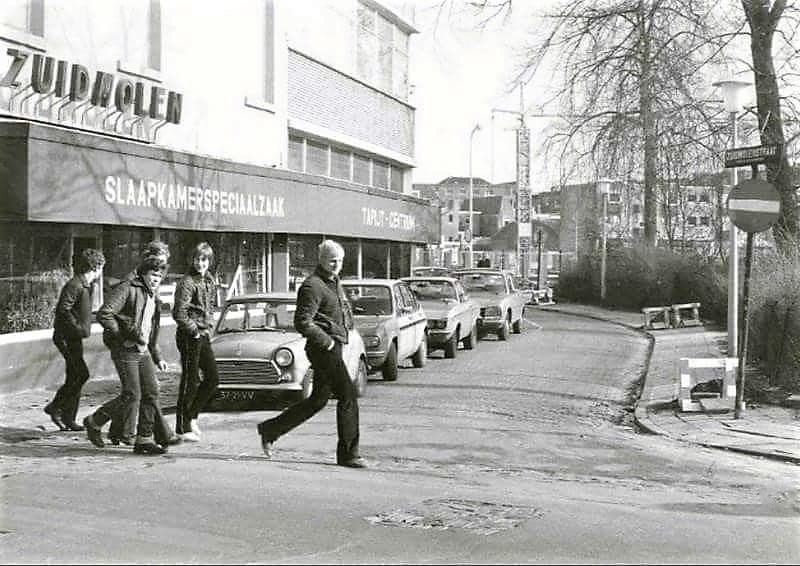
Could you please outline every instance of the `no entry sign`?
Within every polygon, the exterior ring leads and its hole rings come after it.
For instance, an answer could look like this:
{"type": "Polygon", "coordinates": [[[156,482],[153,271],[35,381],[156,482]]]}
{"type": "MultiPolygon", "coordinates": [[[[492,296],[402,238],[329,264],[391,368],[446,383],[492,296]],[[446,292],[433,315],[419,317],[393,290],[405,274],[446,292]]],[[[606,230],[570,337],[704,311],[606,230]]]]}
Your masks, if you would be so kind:
{"type": "Polygon", "coordinates": [[[772,226],[776,221],[780,212],[780,199],[779,194],[773,185],[760,179],[751,179],[737,185],[730,191],[727,202],[728,214],[734,225],[746,232],[761,232],[772,226]]]}

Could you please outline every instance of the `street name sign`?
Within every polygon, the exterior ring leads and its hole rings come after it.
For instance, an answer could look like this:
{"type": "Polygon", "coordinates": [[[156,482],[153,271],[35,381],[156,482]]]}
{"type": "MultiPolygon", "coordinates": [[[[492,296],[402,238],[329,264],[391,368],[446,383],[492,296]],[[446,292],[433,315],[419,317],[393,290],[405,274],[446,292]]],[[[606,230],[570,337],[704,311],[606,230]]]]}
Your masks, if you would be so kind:
{"type": "Polygon", "coordinates": [[[783,153],[783,144],[768,144],[766,145],[729,149],[724,152],[725,167],[735,167],[765,163],[778,163],[783,153]]]}
{"type": "Polygon", "coordinates": [[[734,225],[748,233],[764,231],[773,225],[778,218],[780,211],[780,197],[778,192],[772,184],[760,179],[749,179],[737,185],[730,191],[727,202],[728,214],[734,225]]]}

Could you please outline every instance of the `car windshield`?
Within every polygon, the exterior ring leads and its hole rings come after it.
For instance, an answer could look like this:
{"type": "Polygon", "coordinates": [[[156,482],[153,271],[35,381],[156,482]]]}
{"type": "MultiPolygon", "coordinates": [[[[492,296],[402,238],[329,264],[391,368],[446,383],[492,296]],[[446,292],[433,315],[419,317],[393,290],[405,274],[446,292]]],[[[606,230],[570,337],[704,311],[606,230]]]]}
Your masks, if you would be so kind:
{"type": "Polygon", "coordinates": [[[418,300],[424,301],[450,299],[456,299],[456,291],[451,281],[432,281],[422,280],[420,281],[409,281],[408,283],[418,300]]]}
{"type": "Polygon", "coordinates": [[[217,334],[233,332],[256,331],[294,331],[294,313],[296,309],[295,303],[275,301],[249,301],[247,302],[238,302],[227,305],[222,311],[217,328],[217,334]]]}
{"type": "Polygon", "coordinates": [[[353,285],[347,284],[343,286],[347,297],[353,310],[354,315],[375,316],[388,315],[392,313],[390,290],[388,287],[375,285],[353,285]]]}
{"type": "Polygon", "coordinates": [[[438,267],[420,267],[412,269],[412,273],[415,275],[422,276],[447,276],[450,270],[446,268],[438,267]]]}
{"type": "Polygon", "coordinates": [[[457,276],[467,291],[484,292],[505,293],[505,284],[503,274],[485,273],[459,273],[457,276]]]}

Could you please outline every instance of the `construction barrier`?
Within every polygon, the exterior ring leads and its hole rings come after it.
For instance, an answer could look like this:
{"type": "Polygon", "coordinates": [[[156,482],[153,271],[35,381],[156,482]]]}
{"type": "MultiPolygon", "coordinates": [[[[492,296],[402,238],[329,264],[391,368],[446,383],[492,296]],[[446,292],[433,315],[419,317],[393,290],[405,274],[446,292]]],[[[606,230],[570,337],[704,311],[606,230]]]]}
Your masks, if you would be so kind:
{"type": "Polygon", "coordinates": [[[736,388],[736,370],[738,366],[738,358],[680,358],[680,383],[679,400],[680,410],[684,412],[695,412],[713,410],[731,410],[735,408],[736,388]],[[691,393],[692,387],[709,379],[699,379],[694,371],[698,369],[724,369],[724,374],[720,396],[716,398],[693,399],[691,393]]]}

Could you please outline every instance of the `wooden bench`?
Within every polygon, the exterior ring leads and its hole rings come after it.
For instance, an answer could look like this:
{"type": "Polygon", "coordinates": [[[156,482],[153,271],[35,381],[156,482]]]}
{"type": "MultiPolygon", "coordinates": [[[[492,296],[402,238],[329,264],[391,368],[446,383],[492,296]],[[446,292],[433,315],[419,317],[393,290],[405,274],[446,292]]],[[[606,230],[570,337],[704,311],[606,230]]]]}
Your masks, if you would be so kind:
{"type": "Polygon", "coordinates": [[[661,306],[659,307],[645,307],[641,309],[643,315],[644,325],[644,329],[654,329],[653,323],[661,321],[664,325],[664,328],[670,328],[670,313],[671,307],[665,306],[661,306]]]}
{"type": "Polygon", "coordinates": [[[684,327],[686,322],[690,322],[696,324],[703,324],[699,316],[700,302],[692,302],[694,303],[674,304],[671,306],[672,316],[671,324],[673,328],[684,327]]]}

